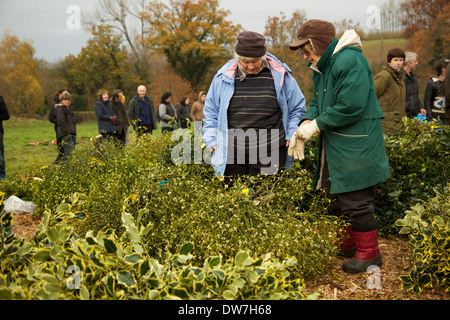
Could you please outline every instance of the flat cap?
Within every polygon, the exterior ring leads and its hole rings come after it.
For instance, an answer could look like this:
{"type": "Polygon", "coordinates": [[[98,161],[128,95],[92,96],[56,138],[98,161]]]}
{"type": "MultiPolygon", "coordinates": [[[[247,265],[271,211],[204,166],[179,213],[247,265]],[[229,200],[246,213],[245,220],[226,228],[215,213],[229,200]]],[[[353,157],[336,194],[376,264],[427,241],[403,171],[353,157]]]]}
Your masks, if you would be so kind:
{"type": "Polygon", "coordinates": [[[336,30],[333,24],[327,21],[317,19],[313,19],[308,21],[301,26],[297,32],[297,40],[290,44],[289,46],[291,50],[297,50],[306,43],[310,41],[314,50],[321,56],[328,46],[334,39],[336,34],[336,30]]]}

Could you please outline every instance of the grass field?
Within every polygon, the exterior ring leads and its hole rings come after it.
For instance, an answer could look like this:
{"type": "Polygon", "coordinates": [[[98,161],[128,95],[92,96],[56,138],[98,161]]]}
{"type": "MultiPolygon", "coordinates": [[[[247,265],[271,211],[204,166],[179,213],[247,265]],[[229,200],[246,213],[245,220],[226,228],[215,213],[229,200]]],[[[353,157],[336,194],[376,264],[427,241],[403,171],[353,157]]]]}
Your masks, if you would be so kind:
{"type": "MultiPolygon", "coordinates": [[[[54,162],[57,156],[57,148],[55,143],[56,135],[53,124],[45,120],[39,120],[24,118],[17,118],[13,117],[9,120],[3,122],[4,130],[5,161],[7,178],[14,179],[21,175],[27,175],[34,168],[39,168],[54,162]]],[[[96,120],[77,124],[77,143],[90,143],[90,139],[95,138],[98,134],[98,129],[96,120]]],[[[154,131],[154,135],[162,134],[159,127],[158,130],[154,131]]],[[[130,143],[133,143],[133,137],[130,137],[130,143]]],[[[134,135],[133,129],[131,129],[131,135],[134,135]]]]}
{"type": "MultiPolygon", "coordinates": [[[[3,122],[4,130],[5,161],[7,178],[13,179],[21,174],[25,174],[28,168],[51,163],[57,158],[57,148],[55,144],[50,144],[56,140],[56,135],[54,129],[53,124],[48,121],[22,118],[13,118],[3,122]],[[29,143],[38,143],[38,145],[29,145],[29,143]]],[[[96,136],[98,131],[96,122],[87,122],[77,126],[77,141],[88,140],[96,136]]]]}

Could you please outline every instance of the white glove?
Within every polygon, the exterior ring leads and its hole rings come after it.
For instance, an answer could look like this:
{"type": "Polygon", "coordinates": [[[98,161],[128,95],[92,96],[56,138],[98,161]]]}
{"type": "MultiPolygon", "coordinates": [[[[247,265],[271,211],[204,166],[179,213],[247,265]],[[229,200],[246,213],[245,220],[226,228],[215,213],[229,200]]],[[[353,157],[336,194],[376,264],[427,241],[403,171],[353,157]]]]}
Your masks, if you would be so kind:
{"type": "Polygon", "coordinates": [[[317,125],[316,120],[314,120],[310,122],[301,126],[300,127],[297,131],[295,135],[300,138],[304,140],[306,142],[310,140],[313,135],[320,131],[317,125]]]}
{"type": "Polygon", "coordinates": [[[299,160],[301,161],[305,159],[304,152],[304,147],[305,141],[297,136],[296,132],[292,137],[289,145],[288,154],[290,156],[294,156],[294,159],[299,160]]]}

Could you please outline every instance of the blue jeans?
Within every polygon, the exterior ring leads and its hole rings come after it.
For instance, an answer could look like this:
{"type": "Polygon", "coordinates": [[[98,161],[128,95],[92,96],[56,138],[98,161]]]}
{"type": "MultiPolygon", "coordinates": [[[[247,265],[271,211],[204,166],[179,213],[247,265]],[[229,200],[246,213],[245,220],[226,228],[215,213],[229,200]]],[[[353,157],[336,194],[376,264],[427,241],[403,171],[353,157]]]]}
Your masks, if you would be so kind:
{"type": "Polygon", "coordinates": [[[63,161],[67,161],[68,157],[75,149],[75,136],[70,135],[62,137],[62,145],[64,152],[64,156],[63,161]]]}

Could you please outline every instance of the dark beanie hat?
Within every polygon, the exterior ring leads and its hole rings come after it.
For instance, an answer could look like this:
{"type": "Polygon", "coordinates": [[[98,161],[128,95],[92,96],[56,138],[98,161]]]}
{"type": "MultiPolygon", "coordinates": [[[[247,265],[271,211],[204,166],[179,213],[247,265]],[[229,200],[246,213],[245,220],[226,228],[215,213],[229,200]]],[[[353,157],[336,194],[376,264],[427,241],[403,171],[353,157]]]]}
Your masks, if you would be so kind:
{"type": "Polygon", "coordinates": [[[398,48],[390,49],[387,55],[387,62],[390,63],[393,58],[397,58],[402,57],[404,60],[405,58],[405,53],[402,49],[398,48]]]}
{"type": "Polygon", "coordinates": [[[235,50],[237,54],[243,57],[263,57],[266,53],[266,45],[265,47],[266,40],[264,36],[258,33],[249,31],[245,31],[238,35],[238,41],[235,50]]]}
{"type": "Polygon", "coordinates": [[[318,55],[322,55],[331,42],[334,40],[336,34],[336,30],[333,24],[327,21],[316,19],[311,20],[302,25],[297,32],[297,40],[290,44],[289,46],[291,50],[296,50],[308,42],[309,42],[318,55]]]}

